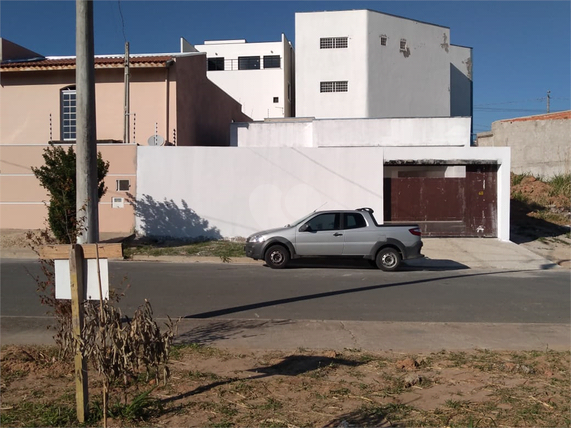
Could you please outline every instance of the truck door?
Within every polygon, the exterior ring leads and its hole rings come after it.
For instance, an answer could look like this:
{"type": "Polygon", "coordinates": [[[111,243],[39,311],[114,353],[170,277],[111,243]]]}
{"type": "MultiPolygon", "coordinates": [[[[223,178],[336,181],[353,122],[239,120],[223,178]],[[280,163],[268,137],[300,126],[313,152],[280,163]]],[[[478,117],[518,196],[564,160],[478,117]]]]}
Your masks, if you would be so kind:
{"type": "Polygon", "coordinates": [[[343,229],[341,232],[344,234],[344,243],[343,256],[359,256],[369,254],[376,241],[377,236],[372,229],[367,227],[367,222],[361,213],[344,213],[342,225],[343,229]]]}
{"type": "Polygon", "coordinates": [[[342,255],[344,242],[343,232],[340,229],[340,213],[325,213],[314,216],[298,228],[296,232],[296,251],[298,255],[307,256],[329,256],[342,255]]]}

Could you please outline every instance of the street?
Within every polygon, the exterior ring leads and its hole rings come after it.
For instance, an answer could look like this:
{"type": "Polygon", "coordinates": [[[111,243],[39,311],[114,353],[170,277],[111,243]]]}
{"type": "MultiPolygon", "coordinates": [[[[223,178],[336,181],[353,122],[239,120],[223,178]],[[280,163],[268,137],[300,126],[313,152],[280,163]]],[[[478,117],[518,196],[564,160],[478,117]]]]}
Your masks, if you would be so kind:
{"type": "MultiPolygon", "coordinates": [[[[261,319],[376,321],[410,322],[521,323],[570,323],[570,298],[569,275],[568,270],[532,271],[485,271],[468,269],[441,271],[409,270],[387,273],[362,265],[341,267],[334,265],[325,268],[306,265],[294,269],[275,270],[259,265],[188,263],[120,262],[110,262],[110,283],[117,288],[125,278],[122,288],[128,288],[120,306],[124,314],[129,315],[147,298],[151,303],[156,317],[261,319]]],[[[40,305],[32,275],[40,273],[38,261],[1,260],[1,308],[2,320],[18,317],[44,317],[47,308],[40,305]]]]}

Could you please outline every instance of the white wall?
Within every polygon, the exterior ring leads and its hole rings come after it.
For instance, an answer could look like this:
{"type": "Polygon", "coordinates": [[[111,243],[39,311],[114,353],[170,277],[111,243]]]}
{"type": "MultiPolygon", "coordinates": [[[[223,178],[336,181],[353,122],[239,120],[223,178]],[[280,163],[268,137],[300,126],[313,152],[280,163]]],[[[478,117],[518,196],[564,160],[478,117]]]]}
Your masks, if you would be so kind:
{"type": "Polygon", "coordinates": [[[231,125],[232,145],[243,147],[332,147],[393,146],[470,146],[470,118],[428,118],[406,119],[325,119],[319,120],[310,119],[292,119],[281,121],[273,121],[231,125]]]}
{"type": "Polygon", "coordinates": [[[203,235],[218,237],[245,237],[259,230],[283,226],[316,209],[351,209],[368,206],[374,209],[378,220],[382,222],[383,164],[383,148],[265,148],[162,147],[138,147],[137,165],[138,175],[137,201],[147,220],[137,217],[137,230],[144,233],[146,224],[156,233],[178,237],[203,235]]]}
{"type": "Polygon", "coordinates": [[[312,116],[319,118],[445,117],[450,115],[450,32],[448,28],[367,10],[312,12],[296,13],[296,113],[297,117],[312,116]],[[348,48],[320,49],[320,37],[348,37],[348,48]],[[320,93],[320,81],[348,81],[348,92],[320,93]],[[407,39],[407,52],[400,51],[400,39],[407,39]],[[380,36],[387,36],[387,46],[381,46],[380,36]]]}
{"type": "Polygon", "coordinates": [[[204,44],[194,46],[199,52],[206,52],[208,58],[224,57],[227,69],[207,72],[207,77],[241,104],[243,113],[255,120],[261,120],[265,118],[288,117],[290,112],[291,102],[288,98],[288,83],[291,84],[291,56],[289,52],[291,45],[283,33],[281,41],[273,42],[248,43],[244,40],[214,41],[208,41],[204,44]],[[238,70],[238,60],[239,56],[260,56],[260,70],[238,70]],[[281,68],[263,69],[263,59],[264,55],[279,55],[281,59],[281,68]],[[274,102],[274,97],[278,97],[278,102],[274,102]]]}

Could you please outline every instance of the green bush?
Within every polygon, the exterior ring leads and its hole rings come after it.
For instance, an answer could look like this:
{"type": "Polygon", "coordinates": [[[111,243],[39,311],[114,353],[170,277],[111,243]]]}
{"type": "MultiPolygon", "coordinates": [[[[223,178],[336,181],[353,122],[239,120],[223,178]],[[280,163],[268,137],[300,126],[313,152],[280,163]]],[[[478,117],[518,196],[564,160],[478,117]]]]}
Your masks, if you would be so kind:
{"type": "MultiPolygon", "coordinates": [[[[61,243],[74,243],[77,235],[76,202],[76,155],[71,145],[66,152],[61,146],[57,146],[50,143],[49,147],[44,150],[43,156],[45,164],[38,168],[32,167],[32,171],[41,184],[50,194],[50,203],[48,209],[48,222],[55,237],[61,243]]],[[[104,185],[103,181],[109,169],[109,162],[104,162],[99,152],[97,158],[98,202],[108,189],[104,185]]]]}

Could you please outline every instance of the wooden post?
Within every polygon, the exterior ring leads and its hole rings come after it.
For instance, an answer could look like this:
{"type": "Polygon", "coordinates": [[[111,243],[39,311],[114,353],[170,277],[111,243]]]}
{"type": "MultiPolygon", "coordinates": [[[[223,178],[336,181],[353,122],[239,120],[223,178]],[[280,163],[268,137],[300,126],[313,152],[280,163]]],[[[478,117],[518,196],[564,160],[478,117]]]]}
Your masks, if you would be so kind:
{"type": "Polygon", "coordinates": [[[75,373],[76,395],[76,404],[77,418],[80,423],[84,423],[85,419],[88,414],[88,386],[87,363],[83,357],[83,352],[80,345],[81,341],[81,334],[83,327],[83,309],[84,293],[83,250],[80,244],[76,244],[71,247],[69,258],[70,264],[71,298],[73,334],[76,340],[77,345],[75,351],[75,373]]]}

